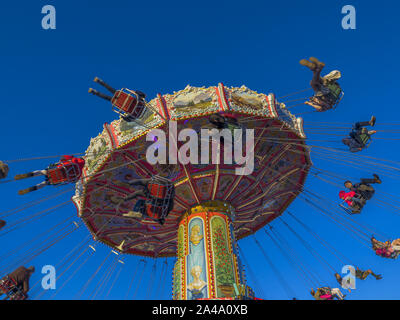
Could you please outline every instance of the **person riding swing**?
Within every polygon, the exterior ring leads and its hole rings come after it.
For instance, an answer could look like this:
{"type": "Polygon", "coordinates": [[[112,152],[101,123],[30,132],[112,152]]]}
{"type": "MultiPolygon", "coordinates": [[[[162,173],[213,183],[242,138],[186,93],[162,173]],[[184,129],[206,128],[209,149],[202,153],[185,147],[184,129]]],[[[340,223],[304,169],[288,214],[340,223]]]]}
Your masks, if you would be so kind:
{"type": "Polygon", "coordinates": [[[19,180],[42,175],[45,176],[45,181],[42,182],[36,185],[20,191],[18,193],[19,195],[23,195],[33,191],[35,191],[44,187],[47,185],[57,185],[69,183],[74,183],[78,181],[82,174],[82,171],[85,164],[85,159],[76,157],[69,155],[64,155],[58,163],[53,164],[49,165],[47,169],[43,170],[38,170],[23,174],[16,175],[14,178],[15,180],[19,180]]]}
{"type": "Polygon", "coordinates": [[[29,286],[29,280],[31,276],[35,271],[35,268],[32,266],[28,268],[21,266],[15,270],[11,273],[1,279],[0,280],[0,295],[5,294],[11,300],[25,300],[28,298],[29,286]]]}
{"type": "Polygon", "coordinates": [[[374,194],[375,193],[375,189],[370,185],[373,184],[381,184],[382,182],[378,175],[377,174],[373,174],[374,179],[368,178],[362,178],[359,183],[354,184],[350,181],[346,181],[344,182],[344,186],[351,191],[353,191],[357,194],[359,194],[366,200],[370,200],[374,194]]]}
{"type": "MultiPolygon", "coordinates": [[[[213,114],[209,116],[209,121],[212,125],[214,127],[219,130],[226,129],[227,129],[231,132],[232,140],[231,139],[232,145],[234,144],[235,130],[236,129],[242,130],[243,128],[242,127],[235,116],[231,114],[227,113],[222,113],[224,114],[213,114]]],[[[220,143],[223,147],[224,143],[224,138],[222,134],[220,137],[220,143]]]]}
{"type": "MultiPolygon", "coordinates": [[[[357,194],[353,191],[350,191],[346,193],[345,191],[340,191],[339,194],[340,199],[341,199],[348,204],[347,205],[351,208],[351,213],[354,214],[361,213],[362,208],[363,208],[366,203],[366,200],[361,196],[357,194]]],[[[346,211],[348,210],[345,207],[346,211]]]]}
{"type": "Polygon", "coordinates": [[[97,77],[95,77],[94,82],[98,83],[107,89],[113,96],[109,96],[98,91],[90,87],[88,92],[93,94],[99,97],[111,102],[113,109],[116,113],[120,114],[123,119],[128,122],[133,122],[137,120],[144,115],[146,108],[146,104],[145,100],[146,96],[142,91],[136,90],[123,89],[117,90],[112,87],[97,77]]]}
{"type": "Polygon", "coordinates": [[[399,257],[400,253],[400,239],[396,239],[392,241],[388,240],[385,242],[379,241],[373,236],[372,235],[371,240],[372,248],[376,254],[377,255],[384,258],[396,259],[399,257]]]}
{"type": "Polygon", "coordinates": [[[241,129],[241,127],[237,119],[234,115],[227,113],[225,114],[214,114],[210,115],[209,120],[210,123],[214,125],[217,129],[229,129],[232,133],[233,135],[234,129],[241,129]]]}
{"type": "Polygon", "coordinates": [[[321,62],[315,57],[310,57],[309,60],[304,59],[300,60],[300,64],[309,68],[313,73],[313,77],[310,83],[311,86],[314,91],[314,95],[309,100],[304,103],[309,105],[316,109],[316,111],[321,112],[326,111],[335,107],[340,101],[343,96],[343,92],[337,80],[341,78],[341,74],[340,71],[336,70],[333,71],[323,77],[320,76],[322,70],[325,66],[325,63],[321,62]]]}
{"type": "Polygon", "coordinates": [[[125,217],[140,218],[144,216],[158,222],[162,225],[171,210],[173,209],[175,192],[173,183],[169,180],[160,176],[156,175],[149,179],[135,179],[128,182],[131,186],[140,186],[141,188],[125,198],[113,197],[112,196],[111,201],[119,206],[124,202],[129,201],[134,199],[138,199],[132,211],[130,211],[124,215],[125,217]]]}
{"type": "Polygon", "coordinates": [[[347,138],[342,139],[342,142],[349,147],[349,152],[358,152],[368,147],[372,135],[377,132],[374,130],[367,130],[366,126],[374,126],[376,121],[375,116],[372,116],[370,121],[359,122],[355,123],[352,130],[347,138]]]}
{"type": "Polygon", "coordinates": [[[352,181],[345,181],[344,185],[350,192],[340,191],[339,194],[339,198],[343,200],[352,208],[352,213],[360,213],[362,208],[363,208],[367,201],[371,199],[375,193],[375,189],[370,184],[378,184],[382,183],[382,182],[377,174],[373,174],[374,178],[372,179],[364,178],[360,179],[360,182],[353,185],[352,181]]]}
{"type": "MultiPolygon", "coordinates": [[[[369,275],[373,276],[376,280],[381,280],[382,278],[383,277],[379,274],[375,274],[371,269],[364,270],[358,269],[360,268],[356,266],[355,275],[354,273],[355,278],[362,280],[365,280],[369,275]]],[[[334,275],[338,283],[341,285],[343,284],[343,279],[339,273],[335,273],[334,275]]]]}
{"type": "Polygon", "coordinates": [[[345,294],[344,296],[338,288],[322,287],[317,289],[316,293],[313,288],[312,288],[310,292],[312,296],[313,296],[315,300],[332,300],[335,298],[339,300],[344,300],[345,294]]]}
{"type": "Polygon", "coordinates": [[[1,161],[0,162],[0,179],[3,179],[7,177],[9,170],[9,168],[7,164],[1,161]]]}

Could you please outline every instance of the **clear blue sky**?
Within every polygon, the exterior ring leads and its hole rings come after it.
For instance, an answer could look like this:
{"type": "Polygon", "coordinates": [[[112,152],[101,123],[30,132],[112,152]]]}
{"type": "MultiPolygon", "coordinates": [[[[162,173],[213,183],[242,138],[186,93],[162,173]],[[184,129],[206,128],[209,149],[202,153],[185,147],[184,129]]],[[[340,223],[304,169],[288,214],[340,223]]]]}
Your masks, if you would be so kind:
{"type": "MultiPolygon", "coordinates": [[[[90,139],[102,131],[102,124],[116,118],[108,104],[87,94],[95,75],[118,87],[128,87],[146,92],[149,97],[183,89],[186,85],[209,86],[222,82],[228,86],[246,86],[260,92],[274,92],[279,96],[307,88],[311,73],[297,62],[314,55],[327,63],[326,71],[338,68],[342,73],[341,83],[346,96],[337,110],[321,114],[311,113],[304,115],[306,128],[309,121],[352,123],[359,120],[368,120],[373,113],[378,118],[377,123],[399,123],[398,96],[400,46],[398,16],[400,5],[394,1],[143,1],[116,0],[112,1],[30,1],[2,2],[0,13],[1,40],[0,45],[1,66],[0,91],[2,100],[0,133],[1,139],[0,159],[6,160],[83,152],[88,146],[90,139]],[[41,7],[47,4],[53,4],[57,11],[57,30],[41,29],[41,7]],[[343,30],[341,26],[341,8],[347,4],[355,5],[357,15],[357,30],[343,30]]],[[[385,277],[380,281],[370,279],[357,283],[357,289],[348,295],[348,299],[399,299],[398,261],[381,259],[298,199],[288,209],[362,268],[372,268],[385,277]]],[[[2,256],[71,216],[77,221],[75,207],[71,204],[0,238],[3,244],[0,250],[2,256]]],[[[251,238],[239,241],[265,294],[257,293],[258,297],[270,299],[289,299],[251,238]]],[[[168,272],[157,290],[164,259],[156,263],[155,285],[148,291],[154,261],[149,259],[135,298],[156,298],[169,299],[171,295],[171,270],[174,259],[168,259],[168,272]]],[[[393,237],[399,236],[399,214],[382,209],[372,201],[356,219],[393,237]]],[[[256,235],[299,299],[310,299],[309,290],[265,234],[256,235]]],[[[57,295],[57,299],[73,299],[110,251],[99,243],[96,253],[57,295]]],[[[88,235],[83,227],[35,259],[33,263],[38,269],[47,264],[55,265],[88,235]]],[[[2,198],[0,212],[61,190],[48,188],[21,198],[15,193],[32,182],[0,184],[2,198]]],[[[291,242],[292,246],[329,286],[336,285],[335,280],[296,240],[282,224],[273,222],[274,226],[291,242]]],[[[108,298],[123,299],[140,257],[122,257],[126,264],[108,298]]],[[[375,140],[364,155],[394,160],[399,159],[398,141],[375,140]]],[[[377,169],[372,167],[365,172],[313,158],[314,165],[351,177],[362,177],[377,169]]],[[[336,201],[338,189],[310,176],[306,187],[336,201]]],[[[67,200],[73,193],[68,193],[9,218],[10,223],[67,200]]],[[[11,165],[10,175],[45,167],[49,159],[26,162],[18,162],[11,165]]],[[[377,199],[381,193],[398,194],[398,177],[382,176],[384,183],[377,187],[377,199]]],[[[342,265],[315,242],[314,246],[339,272],[342,265]]],[[[87,253],[57,282],[59,287],[86,257],[87,253]]],[[[102,275],[98,274],[82,298],[88,298],[102,275]]],[[[298,225],[285,217],[309,242],[313,241],[298,225]]],[[[315,142],[315,144],[344,148],[338,143],[315,142]]],[[[335,140],[339,137],[311,135],[316,139],[335,140]]],[[[41,278],[39,269],[31,280],[33,285],[41,278]]],[[[308,107],[297,107],[294,112],[310,112],[308,107]]],[[[1,262],[3,268],[13,262],[12,258],[1,262]]],[[[107,289],[97,295],[99,299],[107,296],[107,289]]],[[[46,299],[53,295],[51,291],[39,298],[46,299]]],[[[101,272],[108,268],[113,258],[109,259],[101,272]]],[[[135,284],[129,296],[134,296],[135,284]]],[[[254,280],[248,275],[250,286],[254,280]]]]}

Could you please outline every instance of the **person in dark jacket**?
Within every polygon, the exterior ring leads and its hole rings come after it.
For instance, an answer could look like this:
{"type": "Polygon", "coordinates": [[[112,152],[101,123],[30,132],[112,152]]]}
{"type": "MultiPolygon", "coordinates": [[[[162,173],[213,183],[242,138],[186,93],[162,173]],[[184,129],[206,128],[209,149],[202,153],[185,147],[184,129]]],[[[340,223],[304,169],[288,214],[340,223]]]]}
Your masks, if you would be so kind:
{"type": "Polygon", "coordinates": [[[168,179],[156,175],[148,179],[134,179],[127,182],[132,186],[137,186],[141,188],[125,198],[115,197],[110,198],[111,202],[117,205],[117,212],[120,205],[127,201],[138,199],[132,211],[130,211],[126,214],[124,214],[125,217],[136,218],[142,218],[142,216],[147,216],[158,221],[161,225],[164,224],[166,218],[171,210],[173,209],[175,192],[173,183],[168,179]]]}
{"type": "Polygon", "coordinates": [[[10,274],[0,280],[0,286],[4,288],[1,284],[8,284],[6,285],[13,284],[10,288],[12,292],[0,292],[0,294],[5,293],[8,295],[14,295],[17,293],[14,291],[19,291],[25,296],[25,300],[28,296],[29,288],[29,282],[31,275],[35,272],[35,268],[32,266],[26,269],[24,266],[20,266],[10,274]]]}
{"type": "MultiPolygon", "coordinates": [[[[243,129],[237,119],[233,114],[225,113],[223,114],[214,114],[210,115],[208,120],[213,127],[219,130],[227,129],[230,131],[231,135],[231,139],[232,147],[234,147],[235,139],[235,129],[241,130],[243,129]]],[[[225,136],[221,135],[219,141],[221,146],[224,146],[224,137],[225,136]]]]}
{"type": "Polygon", "coordinates": [[[365,179],[367,178],[360,179],[359,183],[354,184],[350,181],[345,181],[343,185],[351,191],[354,191],[355,193],[360,195],[366,200],[370,200],[374,194],[375,192],[374,188],[370,185],[373,184],[379,184],[382,182],[377,174],[373,174],[374,179],[365,179]]]}
{"type": "Polygon", "coordinates": [[[7,164],[1,161],[0,162],[0,179],[3,179],[7,177],[9,170],[9,168],[7,164]]]}
{"type": "Polygon", "coordinates": [[[240,125],[237,119],[234,115],[227,113],[225,114],[216,114],[210,115],[209,120],[210,123],[218,129],[228,129],[232,131],[235,129],[241,129],[240,125]]]}
{"type": "Polygon", "coordinates": [[[0,231],[6,224],[6,222],[4,220],[0,220],[0,231]]]}
{"type": "Polygon", "coordinates": [[[339,102],[341,98],[342,92],[341,88],[337,81],[337,80],[341,78],[341,74],[340,71],[336,70],[333,71],[323,77],[320,76],[322,70],[325,66],[325,64],[314,57],[310,57],[309,60],[304,59],[300,60],[300,64],[309,68],[313,72],[313,76],[310,84],[314,92],[314,96],[311,97],[310,100],[305,102],[305,104],[309,105],[316,109],[316,111],[321,112],[331,109],[339,102]]]}
{"type": "Polygon", "coordinates": [[[372,135],[376,133],[376,130],[367,130],[366,126],[374,126],[376,121],[375,116],[372,116],[370,121],[358,122],[354,125],[352,130],[347,138],[342,139],[342,142],[349,147],[349,152],[357,152],[362,150],[367,147],[372,135]]]}
{"type": "MultiPolygon", "coordinates": [[[[354,276],[358,279],[363,280],[364,280],[370,275],[371,275],[377,280],[381,280],[382,278],[383,277],[379,274],[376,274],[370,269],[363,271],[365,270],[362,270],[357,267],[356,268],[354,276]]],[[[337,281],[340,285],[342,285],[343,279],[338,273],[335,273],[335,277],[337,281]]]]}

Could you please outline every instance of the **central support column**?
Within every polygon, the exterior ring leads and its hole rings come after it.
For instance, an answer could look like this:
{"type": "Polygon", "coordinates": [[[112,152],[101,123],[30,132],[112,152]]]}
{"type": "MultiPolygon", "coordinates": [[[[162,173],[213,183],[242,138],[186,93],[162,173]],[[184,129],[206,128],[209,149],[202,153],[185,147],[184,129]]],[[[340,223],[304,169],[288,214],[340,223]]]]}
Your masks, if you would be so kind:
{"type": "Polygon", "coordinates": [[[213,299],[242,299],[255,297],[253,291],[246,285],[242,265],[239,258],[232,222],[234,215],[233,208],[227,203],[220,201],[208,201],[190,209],[184,216],[179,224],[178,233],[177,260],[174,268],[173,283],[173,300],[213,299]]]}

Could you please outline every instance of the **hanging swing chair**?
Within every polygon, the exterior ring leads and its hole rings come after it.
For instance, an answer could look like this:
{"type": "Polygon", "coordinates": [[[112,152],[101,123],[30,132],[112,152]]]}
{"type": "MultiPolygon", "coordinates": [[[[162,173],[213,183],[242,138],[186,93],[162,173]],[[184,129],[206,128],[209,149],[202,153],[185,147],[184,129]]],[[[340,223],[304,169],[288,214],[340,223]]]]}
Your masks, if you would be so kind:
{"type": "Polygon", "coordinates": [[[117,113],[121,115],[121,117],[127,120],[132,121],[141,119],[145,112],[146,108],[144,102],[144,98],[142,93],[137,91],[133,91],[125,88],[120,90],[117,90],[111,100],[112,106],[112,110],[117,113]]]}
{"type": "Polygon", "coordinates": [[[65,184],[74,183],[78,180],[81,174],[80,168],[76,163],[71,163],[65,164],[61,163],[51,165],[47,171],[47,177],[49,184],[54,185],[61,185],[65,184]]]}
{"type": "Polygon", "coordinates": [[[26,300],[27,296],[21,291],[14,279],[11,278],[7,276],[5,278],[1,279],[0,280],[0,291],[1,291],[6,295],[9,300],[26,300]]]}

